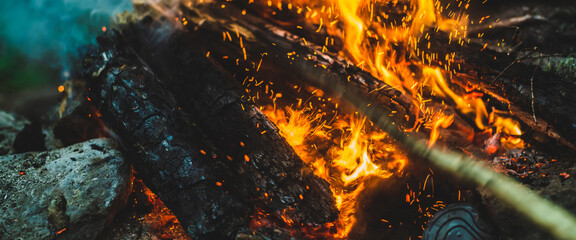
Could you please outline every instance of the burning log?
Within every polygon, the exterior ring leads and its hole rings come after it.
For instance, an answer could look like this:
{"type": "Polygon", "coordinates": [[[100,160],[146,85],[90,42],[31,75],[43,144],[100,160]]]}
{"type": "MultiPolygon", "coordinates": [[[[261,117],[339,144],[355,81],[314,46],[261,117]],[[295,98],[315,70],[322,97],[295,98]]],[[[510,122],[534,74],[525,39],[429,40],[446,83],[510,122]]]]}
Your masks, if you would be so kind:
{"type": "MultiPolygon", "coordinates": [[[[294,63],[304,61],[304,65],[321,68],[340,76],[338,81],[357,89],[364,95],[370,96],[373,104],[391,109],[394,122],[406,128],[416,126],[422,114],[415,100],[388,85],[344,59],[329,52],[324,48],[295,35],[260,18],[245,13],[231,5],[223,9],[213,4],[202,4],[192,9],[183,7],[186,18],[186,28],[193,32],[190,41],[196,42],[196,46],[229,69],[250,69],[250,65],[258,62],[258,58],[265,58],[283,66],[293,72],[299,72],[303,69],[296,69],[294,63]]],[[[489,99],[491,104],[517,118],[530,127],[529,133],[535,140],[545,143],[551,140],[575,148],[573,134],[568,134],[575,130],[571,124],[574,108],[570,95],[563,91],[546,91],[545,82],[541,79],[555,79],[548,74],[540,73],[536,75],[537,87],[535,91],[536,98],[531,96],[530,76],[535,70],[528,64],[517,64],[513,66],[514,71],[510,71],[506,66],[515,59],[507,54],[488,51],[478,54],[484,46],[473,43],[461,45],[448,43],[448,37],[439,32],[430,34],[435,36],[436,41],[431,41],[433,49],[438,49],[438,55],[442,56],[450,52],[461,52],[454,62],[462,66],[451,80],[461,86],[474,89],[484,94],[484,98],[489,99]],[[559,103],[562,111],[553,111],[546,107],[550,102],[559,103]],[[519,73],[523,82],[513,81],[519,73]],[[494,78],[500,78],[501,84],[494,84],[494,78]]],[[[315,31],[303,31],[307,39],[324,39],[315,31]]],[[[572,89],[569,83],[554,80],[555,88],[572,89]]],[[[476,116],[459,115],[473,125],[476,116]]],[[[456,117],[459,126],[470,128],[469,124],[456,117]]],[[[319,86],[314,79],[301,79],[306,83],[319,86]]],[[[245,76],[235,76],[239,79],[244,79],[249,73],[245,76]]],[[[483,121],[488,121],[487,115],[483,121]]]]}
{"type": "MultiPolygon", "coordinates": [[[[224,9],[214,5],[207,4],[192,8],[185,8],[184,16],[187,16],[186,28],[191,32],[181,39],[177,44],[187,44],[191,47],[206,52],[207,56],[219,62],[227,69],[236,69],[236,79],[245,81],[257,72],[263,60],[279,65],[286,72],[298,73],[307,70],[303,68],[322,68],[325,72],[339,76],[333,80],[346,86],[351,91],[357,91],[362,95],[370,97],[372,105],[376,105],[390,109],[390,115],[394,121],[405,129],[413,129],[422,125],[423,113],[419,103],[413,98],[391,87],[377,78],[341,57],[333,55],[324,48],[309,42],[289,32],[268,23],[262,19],[246,14],[233,6],[229,6],[224,9]],[[195,42],[192,45],[186,42],[195,42]]],[[[455,115],[452,129],[443,130],[444,133],[451,131],[455,133],[443,135],[449,138],[456,138],[451,142],[462,142],[460,136],[474,131],[468,122],[474,122],[474,117],[455,115]]],[[[314,79],[301,78],[298,84],[318,86],[322,84],[314,79]]],[[[472,140],[470,136],[463,136],[469,144],[472,140]]],[[[456,109],[450,109],[445,112],[457,112],[456,109]]],[[[447,106],[435,106],[440,109],[447,106]]],[[[282,85],[276,81],[275,85],[282,85]]]]}
{"type": "MultiPolygon", "coordinates": [[[[184,75],[168,75],[170,68],[159,70],[157,75],[136,55],[120,34],[109,34],[100,38],[101,50],[86,59],[86,76],[92,79],[89,84],[91,90],[89,96],[96,103],[109,127],[118,135],[137,161],[136,168],[148,184],[177,216],[193,237],[213,236],[230,238],[247,226],[248,215],[255,204],[281,219],[287,219],[295,224],[316,226],[334,220],[337,212],[327,182],[315,176],[278,134],[278,130],[254,107],[242,102],[233,82],[220,74],[216,68],[204,59],[186,51],[179,55],[185,66],[195,66],[190,72],[184,71],[184,75]],[[172,89],[176,99],[181,101],[182,112],[168,89],[172,89]],[[161,81],[158,77],[174,80],[161,81]]],[[[184,65],[177,65],[181,69],[185,69],[184,65]]],[[[152,65],[159,62],[150,61],[152,65]]]]}
{"type": "Polygon", "coordinates": [[[576,234],[573,230],[576,226],[576,218],[568,212],[550,201],[539,196],[534,192],[514,180],[496,172],[484,164],[466,156],[450,151],[431,148],[408,136],[398,128],[388,116],[388,110],[370,105],[370,99],[349,90],[343,85],[334,84],[333,75],[314,69],[310,69],[305,72],[307,78],[318,79],[324,83],[323,88],[328,89],[338,94],[351,103],[361,112],[382,129],[399,141],[412,153],[431,163],[437,167],[458,177],[474,183],[481,188],[491,192],[500,199],[507,202],[526,217],[559,239],[571,239],[576,238],[576,234]]]}
{"type": "Polygon", "coordinates": [[[542,61],[542,65],[551,58],[545,54],[539,54],[534,49],[527,51],[513,51],[509,52],[483,47],[489,44],[478,40],[462,45],[447,45],[443,43],[447,37],[440,33],[435,33],[435,38],[441,40],[432,42],[432,47],[440,50],[440,55],[450,52],[456,52],[456,59],[461,69],[456,70],[456,77],[451,80],[459,85],[468,87],[484,94],[486,98],[490,99],[492,104],[500,109],[507,109],[510,115],[514,116],[530,128],[526,134],[526,138],[532,138],[543,143],[556,142],[576,150],[574,143],[576,130],[573,125],[576,109],[574,94],[569,93],[576,91],[574,85],[551,72],[545,72],[540,69],[539,62],[542,61]]]}
{"type": "MultiPolygon", "coordinates": [[[[200,5],[199,8],[185,8],[185,15],[187,20],[186,29],[193,33],[179,40],[178,44],[185,44],[190,48],[194,48],[207,53],[209,57],[216,60],[227,69],[247,69],[257,70],[259,65],[258,60],[263,58],[279,65],[291,72],[297,72],[302,70],[294,67],[293,62],[305,60],[307,66],[322,68],[339,76],[338,82],[348,85],[353,89],[357,89],[372,99],[374,104],[387,108],[394,112],[396,122],[405,126],[410,126],[414,124],[416,112],[412,100],[341,57],[335,56],[312,43],[308,43],[304,40],[259,18],[247,14],[243,14],[232,6],[221,9],[215,5],[200,5]],[[231,36],[222,41],[222,33],[227,33],[231,36]],[[228,59],[232,61],[220,61],[228,59]]],[[[311,79],[302,79],[303,83],[319,87],[320,83],[311,79]]],[[[240,80],[248,76],[241,75],[235,77],[240,80]]]]}

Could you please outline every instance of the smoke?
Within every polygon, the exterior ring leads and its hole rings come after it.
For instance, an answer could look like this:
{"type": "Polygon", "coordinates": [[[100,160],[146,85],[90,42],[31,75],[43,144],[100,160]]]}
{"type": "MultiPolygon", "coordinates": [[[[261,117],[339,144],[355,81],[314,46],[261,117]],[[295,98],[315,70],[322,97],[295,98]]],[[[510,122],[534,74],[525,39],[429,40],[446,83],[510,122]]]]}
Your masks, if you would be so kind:
{"type": "MultiPolygon", "coordinates": [[[[65,76],[72,66],[79,61],[79,49],[84,46],[95,42],[95,37],[103,31],[103,26],[108,26],[115,15],[127,10],[132,10],[131,0],[0,0],[0,46],[17,49],[31,60],[35,61],[39,64],[49,64],[51,67],[61,69],[65,76]]],[[[0,47],[0,54],[3,52],[0,47]]]]}

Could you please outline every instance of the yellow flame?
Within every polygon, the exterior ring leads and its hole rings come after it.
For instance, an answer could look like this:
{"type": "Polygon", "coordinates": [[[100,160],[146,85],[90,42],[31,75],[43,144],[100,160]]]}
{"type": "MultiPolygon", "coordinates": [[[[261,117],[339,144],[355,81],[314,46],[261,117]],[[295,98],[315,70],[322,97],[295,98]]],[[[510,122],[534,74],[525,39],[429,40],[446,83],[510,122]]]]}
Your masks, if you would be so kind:
{"type": "MultiPolygon", "coordinates": [[[[509,118],[497,117],[493,125],[488,123],[488,112],[485,104],[480,97],[473,95],[460,95],[452,89],[444,76],[443,71],[440,67],[434,67],[429,64],[424,64],[426,59],[429,63],[433,60],[438,60],[435,54],[425,54],[423,50],[418,49],[418,45],[422,40],[422,36],[428,36],[425,29],[432,27],[436,30],[441,30],[450,33],[451,38],[463,38],[466,34],[466,17],[461,15],[451,18],[442,17],[442,8],[437,1],[427,0],[412,1],[412,13],[407,14],[402,23],[395,26],[388,27],[385,23],[374,21],[372,10],[369,6],[380,1],[334,0],[339,7],[342,22],[345,23],[343,35],[345,54],[352,61],[389,85],[404,93],[410,94],[416,110],[415,116],[423,116],[416,121],[416,125],[425,121],[426,125],[431,126],[430,146],[438,139],[439,129],[449,127],[454,120],[452,116],[447,116],[433,111],[427,107],[421,93],[422,87],[429,86],[436,96],[451,99],[461,113],[473,116],[476,126],[482,130],[493,127],[499,132],[513,132],[517,136],[522,135],[518,123],[509,118]],[[410,48],[402,50],[394,47],[402,43],[410,48]],[[421,61],[415,61],[414,55],[422,57],[421,61]]],[[[516,137],[513,142],[520,146],[521,139],[516,137]]]]}
{"type": "Polygon", "coordinates": [[[390,177],[393,173],[382,169],[372,162],[368,154],[369,139],[367,134],[362,131],[365,123],[365,117],[363,120],[357,121],[352,120],[350,132],[351,131],[350,137],[344,139],[349,143],[344,147],[338,150],[336,154],[338,157],[333,160],[332,164],[341,170],[341,179],[345,186],[349,185],[360,179],[371,176],[386,178],[390,177]]]}
{"type": "Polygon", "coordinates": [[[338,220],[341,227],[335,235],[336,238],[346,238],[352,229],[357,220],[355,216],[357,201],[359,195],[365,188],[364,183],[360,183],[353,191],[348,192],[343,190],[333,191],[336,199],[336,205],[340,212],[340,216],[338,220]]]}
{"type": "Polygon", "coordinates": [[[484,122],[487,120],[488,114],[484,102],[479,98],[469,98],[463,97],[457,94],[452,90],[450,88],[446,82],[440,69],[436,68],[428,67],[424,67],[423,71],[424,75],[424,83],[430,84],[434,92],[440,96],[447,97],[451,98],[456,104],[457,109],[461,111],[462,113],[467,114],[471,113],[475,115],[475,122],[479,129],[485,129],[486,127],[484,122]]]}
{"type": "Polygon", "coordinates": [[[454,120],[454,116],[452,115],[445,115],[445,114],[441,112],[437,112],[432,115],[432,120],[430,120],[428,125],[430,126],[431,131],[429,139],[429,146],[433,146],[440,134],[439,131],[440,128],[446,128],[450,126],[453,122],[454,120]]]}
{"type": "Polygon", "coordinates": [[[316,175],[326,180],[330,180],[328,167],[327,169],[325,158],[318,158],[309,152],[308,146],[305,143],[306,138],[315,134],[324,134],[320,129],[324,126],[319,122],[319,117],[307,112],[303,110],[295,110],[289,107],[284,110],[275,109],[271,107],[262,109],[263,113],[278,126],[280,133],[285,139],[294,149],[303,161],[311,165],[316,175]],[[318,125],[315,127],[312,125],[318,125]]]}
{"type": "Polygon", "coordinates": [[[502,145],[507,148],[524,148],[524,144],[523,140],[519,137],[522,133],[519,126],[518,122],[514,120],[509,118],[495,117],[493,125],[497,128],[497,132],[501,132],[507,134],[506,138],[502,138],[501,141],[502,145]]]}
{"type": "MultiPolygon", "coordinates": [[[[284,133],[283,135],[289,144],[293,146],[297,146],[302,144],[307,136],[311,135],[310,132],[312,130],[312,123],[318,119],[318,118],[312,116],[312,114],[307,114],[302,111],[297,111],[287,108],[286,111],[289,115],[288,121],[280,121],[278,124],[279,129],[284,133]]],[[[279,114],[285,115],[280,112],[279,114]]]]}

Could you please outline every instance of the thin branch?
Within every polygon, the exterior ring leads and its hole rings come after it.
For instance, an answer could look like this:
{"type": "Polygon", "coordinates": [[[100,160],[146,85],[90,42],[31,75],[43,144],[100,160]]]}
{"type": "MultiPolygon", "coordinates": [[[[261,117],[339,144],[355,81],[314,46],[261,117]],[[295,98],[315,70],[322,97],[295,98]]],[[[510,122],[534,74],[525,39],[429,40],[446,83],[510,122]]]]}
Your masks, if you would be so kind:
{"type": "Polygon", "coordinates": [[[542,57],[542,54],[540,54],[541,56],[536,67],[535,68],[533,73],[530,79],[531,91],[531,101],[532,115],[534,119],[534,122],[537,123],[537,119],[535,114],[534,91],[534,76],[536,73],[536,72],[540,65],[542,57]]]}
{"type": "Polygon", "coordinates": [[[511,63],[504,68],[493,80],[491,80],[492,83],[499,79],[506,71],[516,63],[520,61],[530,57],[533,53],[537,53],[535,52],[530,52],[530,53],[524,56],[517,58],[511,63]]]}

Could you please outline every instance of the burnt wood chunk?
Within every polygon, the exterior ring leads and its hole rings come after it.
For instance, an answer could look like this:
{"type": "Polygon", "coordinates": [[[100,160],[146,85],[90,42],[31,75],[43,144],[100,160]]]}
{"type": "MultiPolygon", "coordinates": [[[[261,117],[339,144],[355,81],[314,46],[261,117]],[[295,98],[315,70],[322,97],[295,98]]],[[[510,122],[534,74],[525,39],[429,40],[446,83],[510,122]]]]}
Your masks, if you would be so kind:
{"type": "Polygon", "coordinates": [[[188,112],[198,125],[229,160],[227,164],[240,171],[240,179],[247,179],[246,184],[242,190],[265,203],[265,207],[280,218],[288,218],[296,224],[315,225],[334,221],[338,215],[328,182],[314,175],[310,167],[304,163],[280,134],[278,128],[255,106],[242,98],[243,88],[235,79],[206,58],[198,53],[186,33],[178,32],[164,42],[151,44],[141,41],[154,35],[153,28],[139,27],[133,26],[126,30],[125,35],[131,44],[138,46],[136,50],[144,60],[164,82],[174,95],[184,111],[188,112]]]}
{"type": "Polygon", "coordinates": [[[188,115],[180,111],[172,96],[160,83],[153,72],[134,56],[125,51],[121,51],[122,47],[115,45],[116,36],[112,33],[99,39],[101,49],[86,57],[84,63],[84,74],[89,79],[88,86],[89,90],[88,97],[98,108],[106,124],[116,134],[132,160],[135,168],[148,186],[155,192],[174,213],[191,236],[196,239],[230,239],[243,227],[247,225],[247,217],[252,210],[246,199],[228,190],[227,183],[234,183],[233,175],[228,167],[215,158],[221,158],[205,139],[201,132],[196,128],[188,115]],[[220,187],[218,182],[223,183],[220,187]]]}
{"type": "MultiPolygon", "coordinates": [[[[129,153],[134,155],[135,167],[152,190],[157,193],[193,236],[224,236],[228,238],[248,227],[249,214],[256,207],[281,219],[289,219],[290,223],[301,225],[316,226],[336,220],[337,214],[334,198],[331,193],[328,182],[314,175],[311,169],[295,153],[280,134],[274,124],[254,106],[249,104],[242,99],[240,86],[215,65],[202,56],[191,50],[166,48],[167,52],[151,51],[156,45],[146,45],[130,38],[138,36],[133,32],[112,32],[99,38],[100,48],[85,59],[84,73],[89,80],[89,98],[97,105],[105,122],[123,142],[129,153]]],[[[156,29],[139,29],[153,34],[156,29]]],[[[157,46],[173,46],[162,42],[157,46]]]]}

